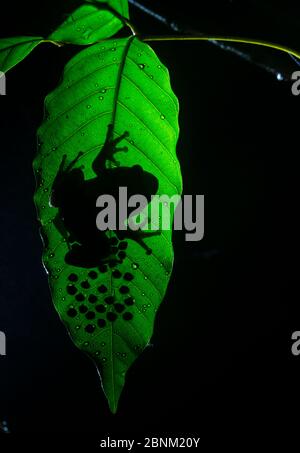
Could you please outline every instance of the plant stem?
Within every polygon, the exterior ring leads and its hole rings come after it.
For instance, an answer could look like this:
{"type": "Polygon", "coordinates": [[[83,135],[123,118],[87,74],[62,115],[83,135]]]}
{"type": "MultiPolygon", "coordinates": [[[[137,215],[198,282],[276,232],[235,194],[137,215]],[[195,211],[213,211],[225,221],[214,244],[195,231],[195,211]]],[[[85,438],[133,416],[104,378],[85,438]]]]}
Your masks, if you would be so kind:
{"type": "MultiPolygon", "coordinates": [[[[206,39],[209,43],[246,61],[262,68],[273,75],[276,76],[277,80],[290,80],[290,75],[285,73],[286,71],[281,72],[275,67],[259,61],[252,55],[250,51],[241,51],[239,47],[227,44],[225,37],[216,37],[219,39],[206,39]]],[[[196,31],[192,30],[188,27],[171,20],[145,6],[137,0],[129,0],[129,3],[146,14],[164,25],[174,32],[192,36],[200,36],[204,37],[204,35],[196,31]]],[[[298,60],[299,54],[296,50],[287,48],[288,47],[270,43],[264,43],[260,40],[247,39],[239,41],[238,38],[227,39],[227,42],[236,43],[249,43],[271,48],[277,49],[289,54],[289,55],[299,67],[300,64],[298,60]]]]}
{"type": "Polygon", "coordinates": [[[58,47],[62,47],[67,43],[61,42],[46,39],[42,41],[45,43],[50,43],[56,45],[58,47]]]}
{"type": "Polygon", "coordinates": [[[146,42],[152,42],[175,41],[220,41],[238,43],[249,44],[261,46],[270,48],[281,51],[300,59],[300,52],[286,46],[266,41],[249,38],[235,37],[231,37],[211,35],[190,35],[192,36],[186,35],[177,35],[173,36],[145,36],[140,38],[146,42]]]}

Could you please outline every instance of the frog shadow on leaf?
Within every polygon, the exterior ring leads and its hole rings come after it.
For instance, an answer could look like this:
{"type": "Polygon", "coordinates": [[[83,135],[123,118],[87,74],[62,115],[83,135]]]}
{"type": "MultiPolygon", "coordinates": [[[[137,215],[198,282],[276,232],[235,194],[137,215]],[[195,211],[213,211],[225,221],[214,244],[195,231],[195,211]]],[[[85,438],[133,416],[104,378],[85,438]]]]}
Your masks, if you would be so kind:
{"type": "MultiPolygon", "coordinates": [[[[63,157],[52,187],[50,203],[54,207],[58,208],[58,213],[54,221],[55,226],[66,241],[68,246],[68,251],[65,257],[66,264],[84,268],[93,268],[107,262],[113,266],[123,261],[117,254],[116,242],[131,239],[140,244],[148,255],[153,251],[147,246],[144,240],[147,237],[160,234],[159,232],[146,233],[140,230],[136,231],[129,230],[121,231],[116,230],[113,235],[114,239],[108,237],[107,232],[99,231],[96,225],[96,217],[100,210],[96,206],[96,201],[100,195],[112,195],[116,201],[117,212],[119,212],[119,187],[126,187],[128,192],[128,199],[133,195],[138,194],[143,195],[150,203],[152,195],[156,195],[158,188],[158,180],[154,175],[145,171],[139,164],[132,167],[120,167],[113,154],[121,151],[125,152],[129,150],[125,147],[116,147],[122,140],[129,136],[127,132],[113,140],[113,128],[110,124],[104,145],[92,163],[92,168],[96,176],[86,181],[83,170],[84,166],[74,168],[83,153],[79,152],[75,159],[66,165],[67,155],[63,157]],[[109,162],[113,163],[115,167],[109,168],[105,165],[109,162]]],[[[131,212],[129,208],[128,217],[131,212]]]]}

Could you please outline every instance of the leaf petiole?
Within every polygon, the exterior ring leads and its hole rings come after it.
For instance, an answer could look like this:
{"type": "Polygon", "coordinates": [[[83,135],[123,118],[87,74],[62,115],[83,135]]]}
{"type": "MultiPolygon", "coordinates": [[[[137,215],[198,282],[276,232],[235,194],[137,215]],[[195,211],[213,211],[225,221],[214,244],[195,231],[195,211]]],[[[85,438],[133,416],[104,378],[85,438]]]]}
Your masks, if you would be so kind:
{"type": "Polygon", "coordinates": [[[270,48],[281,51],[288,54],[300,59],[300,52],[296,51],[296,50],[283,45],[267,41],[249,38],[237,37],[233,37],[213,35],[169,35],[167,36],[140,36],[140,39],[145,42],[153,42],[176,41],[222,41],[227,42],[248,44],[261,46],[270,48]]]}

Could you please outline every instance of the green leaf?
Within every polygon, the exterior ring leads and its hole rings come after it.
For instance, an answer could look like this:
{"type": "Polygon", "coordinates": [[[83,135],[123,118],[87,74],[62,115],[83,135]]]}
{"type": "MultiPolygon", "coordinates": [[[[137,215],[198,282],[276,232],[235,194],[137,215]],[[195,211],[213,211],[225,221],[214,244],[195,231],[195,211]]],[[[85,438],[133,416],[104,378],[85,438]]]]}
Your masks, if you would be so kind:
{"type": "Polygon", "coordinates": [[[43,42],[43,38],[39,37],[31,37],[24,36],[20,37],[16,37],[1,39],[0,42],[0,71],[4,72],[4,73],[8,71],[24,59],[28,55],[30,54],[33,49],[43,42]]]}
{"type": "MultiPolygon", "coordinates": [[[[102,155],[109,125],[113,125],[113,138],[121,137],[127,131],[129,136],[123,138],[121,145],[128,146],[128,152],[118,152],[116,158],[122,168],[130,169],[137,163],[158,180],[158,193],[170,196],[181,194],[182,186],[180,167],[176,155],[176,146],[179,132],[178,121],[178,101],[171,88],[168,71],[150,47],[136,38],[131,37],[94,45],[77,54],[66,66],[62,82],[45,100],[46,117],[38,132],[39,149],[34,165],[37,182],[35,200],[45,245],[43,260],[49,275],[50,286],[55,307],[77,346],[91,357],[96,364],[102,379],[102,384],[112,412],[116,412],[119,398],[124,385],[126,372],[149,343],[152,335],[156,313],[164,297],[171,274],[173,262],[172,231],[162,231],[145,239],[145,244],[153,250],[149,256],[136,240],[126,239],[127,247],[119,264],[111,260],[108,267],[102,260],[99,266],[87,269],[66,263],[68,245],[58,222],[59,211],[49,203],[52,186],[65,154],[67,165],[77,158],[76,168],[83,166],[84,179],[89,181],[96,176],[91,165],[98,154],[102,155]],[[117,321],[111,322],[106,318],[109,312],[117,313],[117,321]],[[106,314],[99,313],[94,307],[98,304],[105,305],[106,314]],[[81,305],[89,310],[92,320],[88,320],[81,305]],[[86,331],[88,324],[96,329],[90,333],[86,331]],[[116,305],[109,304],[111,296],[115,298],[116,305]],[[118,314],[115,310],[124,307],[124,313],[118,314]],[[103,326],[98,328],[98,319],[103,326]]],[[[80,219],[80,210],[75,217],[80,219]]],[[[114,250],[115,257],[121,254],[114,250]]],[[[111,181],[120,185],[121,181],[111,181]]]]}
{"type": "Polygon", "coordinates": [[[128,19],[129,17],[129,9],[128,0],[86,0],[87,2],[94,3],[100,3],[108,5],[111,8],[115,10],[119,14],[124,17],[128,19]]]}
{"type": "MultiPolygon", "coordinates": [[[[66,42],[79,45],[89,45],[110,37],[117,33],[124,25],[123,21],[119,18],[111,11],[106,9],[101,9],[101,5],[93,5],[91,4],[82,6],[69,16],[67,20],[50,35],[49,39],[61,42],[66,42]]],[[[123,2],[117,1],[110,1],[108,6],[113,8],[124,17],[128,18],[128,6],[127,1],[123,2]]],[[[98,2],[103,5],[103,8],[107,7],[107,2],[98,2]]]]}

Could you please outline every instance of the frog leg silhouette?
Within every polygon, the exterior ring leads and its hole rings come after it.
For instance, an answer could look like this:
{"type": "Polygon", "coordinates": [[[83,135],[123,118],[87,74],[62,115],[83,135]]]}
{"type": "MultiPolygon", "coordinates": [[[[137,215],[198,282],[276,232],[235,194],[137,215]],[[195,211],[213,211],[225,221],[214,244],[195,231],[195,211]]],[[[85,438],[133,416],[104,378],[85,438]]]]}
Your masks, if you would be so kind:
{"type": "Polygon", "coordinates": [[[100,176],[102,171],[106,168],[105,165],[107,161],[112,163],[117,166],[120,166],[119,162],[115,159],[114,155],[118,152],[127,152],[129,147],[117,147],[118,144],[126,138],[129,137],[129,132],[125,132],[117,138],[113,139],[113,126],[111,123],[108,127],[108,130],[105,143],[99,153],[96,157],[92,164],[92,168],[96,175],[100,176]]]}
{"type": "MultiPolygon", "coordinates": [[[[75,159],[72,160],[66,168],[65,167],[66,160],[68,155],[64,155],[61,162],[56,176],[53,183],[52,188],[52,193],[53,193],[60,188],[64,176],[70,172],[79,159],[83,154],[82,152],[79,152],[75,159]]],[[[60,213],[57,213],[53,221],[54,225],[66,242],[70,251],[71,247],[71,243],[74,242],[71,236],[67,230],[62,219],[61,218],[60,213]]],[[[51,203],[54,207],[56,205],[55,200],[55,194],[51,199],[51,203]]]]}
{"type": "Polygon", "coordinates": [[[64,168],[66,163],[67,155],[63,155],[62,160],[52,186],[52,192],[54,191],[55,193],[56,188],[58,188],[64,176],[65,175],[70,172],[70,171],[74,166],[83,154],[83,152],[79,152],[75,159],[74,159],[70,162],[66,168],[64,168]]]}
{"type": "Polygon", "coordinates": [[[141,230],[135,231],[128,229],[127,231],[117,232],[117,235],[120,240],[129,239],[133,240],[139,244],[146,252],[147,256],[152,254],[152,249],[145,243],[145,239],[151,237],[160,235],[161,233],[160,231],[154,232],[144,232],[141,230]]]}
{"type": "Polygon", "coordinates": [[[71,237],[66,228],[58,213],[57,213],[54,219],[53,218],[53,223],[56,228],[63,238],[67,244],[69,251],[71,248],[71,241],[72,243],[71,237]]]}

